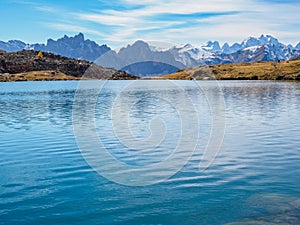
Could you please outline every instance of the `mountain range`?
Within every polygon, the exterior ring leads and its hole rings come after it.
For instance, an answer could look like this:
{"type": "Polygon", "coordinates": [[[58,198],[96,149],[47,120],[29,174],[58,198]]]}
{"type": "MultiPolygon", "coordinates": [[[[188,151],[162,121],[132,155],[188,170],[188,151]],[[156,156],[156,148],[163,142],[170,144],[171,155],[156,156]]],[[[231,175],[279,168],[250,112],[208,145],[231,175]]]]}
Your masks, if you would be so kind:
{"type": "Polygon", "coordinates": [[[115,51],[106,45],[100,45],[93,41],[84,38],[84,34],[80,33],[72,37],[65,36],[57,40],[49,39],[46,44],[27,44],[19,40],[13,40],[6,42],[0,41],[0,49],[9,52],[15,52],[23,50],[32,50],[52,53],[76,59],[80,59],[90,61],[102,66],[122,70],[134,75],[141,76],[163,75],[172,73],[180,69],[194,67],[202,65],[229,64],[234,63],[247,63],[252,62],[288,60],[300,58],[300,42],[295,46],[282,44],[278,39],[269,35],[262,35],[258,38],[250,37],[240,43],[235,43],[230,46],[227,42],[221,46],[218,41],[210,41],[201,46],[197,47],[188,44],[181,46],[175,46],[163,50],[140,40],[117,51],[115,51]]]}

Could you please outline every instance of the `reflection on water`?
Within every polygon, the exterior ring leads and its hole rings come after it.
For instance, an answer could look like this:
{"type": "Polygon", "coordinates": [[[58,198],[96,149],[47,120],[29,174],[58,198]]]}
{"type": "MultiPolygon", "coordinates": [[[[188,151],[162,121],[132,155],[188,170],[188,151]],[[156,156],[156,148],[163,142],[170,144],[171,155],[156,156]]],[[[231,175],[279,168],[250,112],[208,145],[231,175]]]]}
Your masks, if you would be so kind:
{"type": "Polygon", "coordinates": [[[29,130],[36,123],[50,120],[54,125],[58,125],[62,126],[68,122],[70,126],[70,120],[72,113],[73,98],[75,93],[76,83],[70,82],[73,86],[73,90],[69,90],[61,89],[52,84],[49,90],[36,90],[31,91],[31,86],[34,90],[36,83],[30,81],[27,88],[14,91],[14,89],[6,91],[6,87],[10,84],[4,84],[0,85],[0,115],[1,113],[0,122],[1,124],[13,129],[24,129],[29,130]],[[51,90],[52,87],[55,90],[51,90]]]}
{"type": "Polygon", "coordinates": [[[232,85],[230,88],[225,88],[224,91],[226,98],[228,107],[232,106],[234,114],[245,113],[249,115],[260,115],[264,117],[268,117],[272,118],[276,117],[280,117],[280,114],[286,112],[292,107],[296,107],[299,100],[299,91],[297,85],[289,84],[291,85],[285,84],[289,87],[282,88],[282,83],[258,83],[249,89],[246,82],[245,84],[232,85]],[[236,101],[243,104],[235,105],[236,101]],[[248,111],[244,109],[253,109],[248,111]]]}
{"type": "MultiPolygon", "coordinates": [[[[63,224],[67,222],[71,224],[234,224],[300,224],[300,202],[299,184],[300,176],[300,87],[300,83],[264,82],[255,81],[247,82],[239,81],[219,83],[219,87],[213,82],[179,81],[195,107],[199,116],[199,144],[188,164],[168,180],[156,185],[145,187],[127,187],[112,182],[100,176],[86,163],[79,150],[74,137],[72,119],[73,102],[78,81],[57,82],[0,83],[0,224],[63,224]],[[213,164],[204,172],[199,172],[199,165],[211,132],[212,117],[209,104],[218,104],[214,107],[219,108],[220,89],[224,95],[226,128],[224,140],[221,150],[213,164]],[[206,92],[205,96],[196,84],[200,85],[206,92]],[[207,102],[207,94],[211,100],[207,102]]],[[[133,138],[142,140],[150,136],[149,123],[155,117],[159,116],[164,121],[167,132],[160,147],[153,151],[125,151],[112,129],[111,112],[116,96],[129,82],[112,81],[107,83],[97,101],[95,113],[97,132],[113,155],[123,162],[137,166],[155,164],[159,159],[168,157],[174,149],[168,147],[171,143],[176,142],[180,134],[179,116],[172,105],[155,96],[166,96],[178,103],[185,101],[176,89],[167,89],[162,82],[148,81],[136,89],[124,92],[122,100],[128,101],[131,105],[129,117],[130,131],[133,138]]],[[[86,81],[90,86],[84,92],[77,112],[85,116],[90,97],[94,94],[95,82],[86,81]]],[[[116,109],[123,110],[116,105],[116,109]]]]}

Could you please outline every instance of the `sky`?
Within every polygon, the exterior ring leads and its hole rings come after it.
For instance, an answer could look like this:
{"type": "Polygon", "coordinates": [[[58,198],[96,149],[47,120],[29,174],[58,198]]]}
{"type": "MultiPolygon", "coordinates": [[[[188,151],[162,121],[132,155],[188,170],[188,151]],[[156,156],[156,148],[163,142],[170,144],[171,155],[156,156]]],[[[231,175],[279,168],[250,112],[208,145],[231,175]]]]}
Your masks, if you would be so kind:
{"type": "Polygon", "coordinates": [[[198,46],[210,40],[216,40],[222,43],[227,42],[231,44],[235,42],[241,42],[249,36],[258,37],[262,34],[276,36],[282,43],[295,45],[300,42],[300,0],[189,0],[59,0],[0,0],[0,25],[1,29],[0,40],[5,41],[18,39],[28,43],[45,43],[48,38],[56,39],[65,35],[72,36],[80,32],[84,33],[86,38],[93,40],[100,44],[106,44],[113,48],[124,46],[131,44],[137,40],[142,40],[157,43],[180,45],[189,43],[198,46]]]}

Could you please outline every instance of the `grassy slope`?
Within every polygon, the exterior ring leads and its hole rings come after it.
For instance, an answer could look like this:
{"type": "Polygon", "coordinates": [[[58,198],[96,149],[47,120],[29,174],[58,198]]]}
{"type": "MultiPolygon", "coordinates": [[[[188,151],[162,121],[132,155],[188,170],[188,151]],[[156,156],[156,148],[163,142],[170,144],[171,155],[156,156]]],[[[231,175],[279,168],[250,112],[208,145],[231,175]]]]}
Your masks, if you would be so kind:
{"type": "Polygon", "coordinates": [[[201,66],[196,68],[181,70],[169,75],[163,76],[159,78],[164,79],[180,79],[184,80],[193,79],[216,79],[220,80],[227,79],[264,80],[300,80],[300,59],[295,60],[283,61],[279,63],[271,62],[262,62],[239,64],[213,65],[214,66],[201,66]]]}
{"type": "Polygon", "coordinates": [[[13,74],[4,74],[1,76],[0,77],[0,82],[4,82],[23,81],[41,81],[60,80],[77,80],[81,79],[81,78],[73,76],[67,75],[61,72],[50,70],[46,70],[44,71],[34,71],[21,73],[13,74]]]}

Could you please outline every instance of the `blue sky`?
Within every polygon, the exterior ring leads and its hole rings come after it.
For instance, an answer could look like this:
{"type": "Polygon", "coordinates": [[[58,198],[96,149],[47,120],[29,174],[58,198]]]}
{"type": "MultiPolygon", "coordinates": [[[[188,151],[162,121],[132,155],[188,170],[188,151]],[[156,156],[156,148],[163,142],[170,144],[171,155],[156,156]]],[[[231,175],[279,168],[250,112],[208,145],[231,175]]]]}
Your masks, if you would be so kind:
{"type": "Polygon", "coordinates": [[[94,40],[100,44],[105,43],[114,48],[130,44],[139,39],[147,41],[176,44],[183,44],[190,43],[197,46],[210,40],[217,40],[224,44],[225,40],[230,43],[239,42],[250,36],[258,37],[262,34],[270,34],[278,38],[283,42],[295,44],[300,41],[300,0],[288,0],[284,1],[276,0],[184,0],[76,0],[69,1],[65,0],[1,0],[0,5],[1,9],[0,20],[1,31],[0,40],[19,39],[29,43],[41,42],[45,43],[48,38],[57,39],[66,34],[71,36],[79,32],[85,33],[86,38],[94,40]]]}

